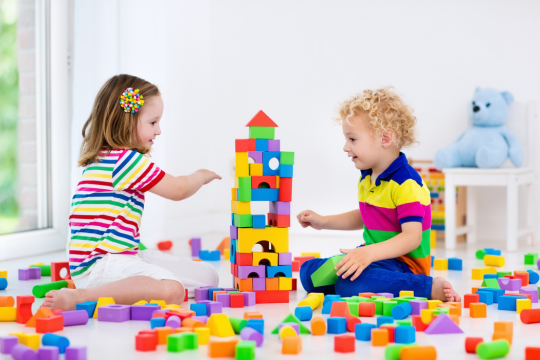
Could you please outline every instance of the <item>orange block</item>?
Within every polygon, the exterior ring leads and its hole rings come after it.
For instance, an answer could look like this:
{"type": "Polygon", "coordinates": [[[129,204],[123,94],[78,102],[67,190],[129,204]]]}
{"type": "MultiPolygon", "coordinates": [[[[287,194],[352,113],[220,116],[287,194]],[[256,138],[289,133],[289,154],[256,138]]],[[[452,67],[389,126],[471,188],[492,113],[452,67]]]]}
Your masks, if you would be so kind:
{"type": "Polygon", "coordinates": [[[68,280],[64,280],[68,283],[68,288],[71,289],[76,289],[76,287],[73,280],[69,279],[66,279],[68,280]]]}
{"type": "Polygon", "coordinates": [[[160,328],[155,328],[157,334],[158,340],[158,345],[163,345],[167,343],[167,337],[171,334],[173,333],[173,329],[170,327],[158,327],[160,328]]]}
{"type": "Polygon", "coordinates": [[[182,327],[174,329],[174,333],[181,333],[190,332],[194,332],[194,329],[191,327],[182,327]]]}
{"type": "Polygon", "coordinates": [[[14,307],[15,303],[15,301],[13,297],[11,296],[0,296],[0,307],[14,307]]]}
{"type": "Polygon", "coordinates": [[[326,323],[324,319],[320,316],[316,316],[312,318],[311,323],[311,330],[313,335],[324,335],[326,332],[326,323]]]}
{"type": "Polygon", "coordinates": [[[266,290],[279,290],[279,278],[266,278],[266,290]]]}
{"type": "Polygon", "coordinates": [[[238,279],[238,286],[239,291],[253,291],[252,282],[252,278],[247,278],[249,279],[238,279]]]}
{"type": "Polygon", "coordinates": [[[235,353],[236,345],[240,340],[235,338],[234,339],[217,341],[219,340],[213,340],[213,339],[208,342],[208,356],[212,358],[225,357],[235,357],[235,353]]]}
{"type": "Polygon", "coordinates": [[[492,339],[493,341],[503,339],[507,340],[510,345],[512,345],[513,334],[509,332],[499,331],[495,331],[492,337],[492,339]]]}
{"type": "Polygon", "coordinates": [[[462,308],[462,303],[460,302],[446,302],[446,304],[452,305],[459,308],[462,308]]]}
{"type": "Polygon", "coordinates": [[[220,250],[220,252],[223,256],[225,248],[226,249],[230,249],[230,244],[231,238],[229,237],[225,237],[221,242],[217,248],[216,249],[216,250],[220,250]]]}
{"type": "Polygon", "coordinates": [[[409,347],[404,347],[400,352],[400,360],[436,360],[437,356],[436,350],[434,346],[413,346],[409,347]]]}
{"type": "Polygon", "coordinates": [[[263,315],[261,313],[257,312],[245,312],[244,315],[244,319],[248,320],[249,319],[263,319],[263,315]]]}
{"type": "Polygon", "coordinates": [[[182,327],[186,328],[190,328],[193,329],[198,327],[202,327],[206,326],[200,321],[194,319],[190,317],[188,317],[182,320],[182,327]]]}
{"type": "Polygon", "coordinates": [[[359,293],[358,296],[362,297],[371,298],[373,296],[377,296],[377,294],[373,293],[359,293]]]}
{"type": "Polygon", "coordinates": [[[486,318],[487,314],[487,305],[483,303],[471,303],[470,305],[469,303],[470,311],[470,317],[475,318],[486,318]]]}
{"type": "Polygon", "coordinates": [[[372,345],[373,346],[384,346],[388,345],[389,339],[389,333],[388,329],[372,329],[371,333],[372,345]]]}
{"type": "Polygon", "coordinates": [[[26,323],[25,327],[35,327],[36,325],[36,319],[41,318],[46,318],[54,315],[52,311],[48,308],[42,307],[38,309],[38,310],[30,320],[26,323]]]}
{"type": "Polygon", "coordinates": [[[213,294],[213,301],[216,301],[216,295],[220,293],[228,293],[225,291],[214,291],[213,294]]]}
{"type": "Polygon", "coordinates": [[[443,303],[445,304],[439,304],[438,303],[437,308],[448,308],[449,310],[449,314],[454,315],[461,316],[461,307],[458,307],[454,305],[447,303],[443,303]]]}
{"type": "Polygon", "coordinates": [[[522,287],[527,286],[529,283],[529,273],[526,271],[514,271],[514,275],[516,278],[520,278],[522,281],[522,287]]]}
{"type": "Polygon", "coordinates": [[[513,335],[513,325],[514,325],[512,321],[498,321],[494,322],[494,332],[505,332],[511,334],[509,335],[513,335]]]}
{"type": "Polygon", "coordinates": [[[282,354],[298,354],[301,352],[302,348],[302,342],[300,336],[289,336],[291,337],[286,337],[282,339],[282,354]]]}

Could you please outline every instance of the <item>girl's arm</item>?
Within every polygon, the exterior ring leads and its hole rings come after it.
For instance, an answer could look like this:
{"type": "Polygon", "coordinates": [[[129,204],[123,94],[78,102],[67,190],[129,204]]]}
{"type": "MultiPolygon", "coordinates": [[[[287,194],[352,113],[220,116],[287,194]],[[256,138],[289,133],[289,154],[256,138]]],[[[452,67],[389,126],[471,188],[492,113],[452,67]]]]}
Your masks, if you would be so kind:
{"type": "Polygon", "coordinates": [[[188,198],[194,194],[204,185],[216,179],[221,179],[220,176],[213,172],[205,169],[201,169],[189,175],[175,177],[171,175],[167,174],[152,188],[149,191],[162,197],[175,201],[179,201],[188,198]]]}
{"type": "Polygon", "coordinates": [[[310,210],[305,210],[298,214],[297,218],[303,228],[310,226],[318,230],[324,229],[335,230],[358,230],[363,228],[364,224],[359,210],[354,210],[344,213],[336,215],[322,216],[310,210]]]}

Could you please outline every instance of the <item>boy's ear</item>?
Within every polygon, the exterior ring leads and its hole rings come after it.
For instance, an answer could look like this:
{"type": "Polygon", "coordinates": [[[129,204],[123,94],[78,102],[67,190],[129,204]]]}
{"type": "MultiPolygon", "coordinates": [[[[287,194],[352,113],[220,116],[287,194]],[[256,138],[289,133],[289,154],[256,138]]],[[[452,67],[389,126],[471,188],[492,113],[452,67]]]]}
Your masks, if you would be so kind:
{"type": "Polygon", "coordinates": [[[390,147],[393,143],[394,138],[393,140],[394,135],[393,131],[389,130],[382,134],[381,143],[382,147],[386,149],[390,147]]]}

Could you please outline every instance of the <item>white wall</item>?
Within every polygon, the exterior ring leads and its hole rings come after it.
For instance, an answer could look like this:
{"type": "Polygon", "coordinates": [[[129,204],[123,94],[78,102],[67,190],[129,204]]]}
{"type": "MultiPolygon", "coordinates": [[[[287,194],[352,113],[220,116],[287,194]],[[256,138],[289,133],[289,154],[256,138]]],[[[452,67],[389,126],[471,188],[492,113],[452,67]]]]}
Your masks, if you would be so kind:
{"type": "MultiPolygon", "coordinates": [[[[296,159],[292,213],[308,208],[327,214],[357,208],[356,186],[359,174],[343,152],[341,130],[331,122],[336,104],[362,89],[392,85],[416,111],[420,146],[405,152],[414,158],[431,159],[439,147],[449,145],[467,126],[467,107],[475,86],[489,86],[512,91],[518,101],[540,100],[540,49],[537,45],[540,36],[539,3],[535,1],[463,1],[441,2],[419,1],[231,1],[100,1],[99,6],[78,0],[76,4],[75,60],[74,135],[80,136],[81,120],[88,115],[94,95],[105,80],[115,72],[128,72],[156,83],[162,90],[166,108],[162,123],[163,134],[158,139],[153,159],[166,171],[179,176],[206,166],[224,176],[223,181],[205,187],[191,199],[176,204],[149,196],[143,223],[143,241],[150,243],[164,237],[176,238],[220,230],[227,232],[230,216],[230,189],[234,183],[231,172],[235,138],[247,138],[248,131],[244,126],[257,111],[263,109],[279,126],[275,135],[282,141],[282,150],[296,151],[296,159]],[[128,36],[131,30],[138,36],[128,36]]],[[[503,239],[505,232],[503,189],[488,189],[480,191],[479,239],[503,239]]],[[[305,232],[294,223],[291,233],[305,232]]]]}

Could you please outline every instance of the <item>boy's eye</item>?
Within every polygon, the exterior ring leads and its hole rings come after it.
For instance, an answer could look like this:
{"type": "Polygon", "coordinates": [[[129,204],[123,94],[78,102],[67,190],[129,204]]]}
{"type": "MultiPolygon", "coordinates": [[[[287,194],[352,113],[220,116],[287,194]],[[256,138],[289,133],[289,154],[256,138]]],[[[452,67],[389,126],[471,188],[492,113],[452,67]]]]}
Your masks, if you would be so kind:
{"type": "Polygon", "coordinates": [[[350,138],[350,140],[354,142],[356,140],[354,138],[350,138]]]}

